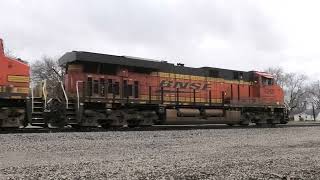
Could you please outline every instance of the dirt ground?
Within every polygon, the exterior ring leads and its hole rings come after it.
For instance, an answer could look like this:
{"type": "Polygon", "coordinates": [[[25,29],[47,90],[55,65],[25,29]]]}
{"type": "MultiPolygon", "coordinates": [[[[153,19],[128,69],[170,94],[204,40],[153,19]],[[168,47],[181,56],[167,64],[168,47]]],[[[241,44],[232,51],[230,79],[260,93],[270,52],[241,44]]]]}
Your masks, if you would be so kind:
{"type": "Polygon", "coordinates": [[[290,179],[320,179],[320,126],[307,127],[255,128],[221,128],[186,130],[152,131],[121,131],[99,132],[84,132],[17,134],[0,134],[0,179],[171,179],[290,179]]]}

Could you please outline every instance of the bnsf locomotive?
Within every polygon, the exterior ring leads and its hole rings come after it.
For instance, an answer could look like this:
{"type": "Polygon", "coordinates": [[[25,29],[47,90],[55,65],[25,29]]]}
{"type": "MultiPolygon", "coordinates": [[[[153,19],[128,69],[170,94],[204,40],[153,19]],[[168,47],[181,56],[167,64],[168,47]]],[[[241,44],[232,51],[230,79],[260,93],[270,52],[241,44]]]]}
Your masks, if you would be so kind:
{"type": "Polygon", "coordinates": [[[284,97],[282,89],[276,85],[272,76],[268,73],[253,71],[248,72],[206,67],[196,68],[186,67],[182,64],[172,64],[165,61],[158,61],[126,56],[119,56],[78,51],[65,53],[59,60],[60,65],[64,68],[66,73],[61,81],[60,92],[58,98],[48,98],[44,82],[40,89],[40,93],[31,92],[27,99],[28,75],[29,70],[26,64],[18,60],[13,60],[4,57],[2,52],[1,67],[1,75],[0,84],[7,92],[0,92],[2,110],[0,117],[1,127],[7,127],[10,117],[14,118],[16,127],[27,124],[45,126],[49,124],[70,125],[74,127],[89,127],[101,126],[105,128],[126,126],[130,127],[149,126],[156,124],[214,124],[247,125],[252,122],[258,125],[268,124],[273,125],[287,122],[288,120],[284,103],[284,97]],[[9,101],[14,103],[9,107],[21,107],[21,111],[17,111],[16,114],[10,114],[7,105],[9,101]],[[14,65],[21,68],[11,68],[15,71],[8,71],[10,65],[2,66],[8,61],[12,61],[14,65]]]}

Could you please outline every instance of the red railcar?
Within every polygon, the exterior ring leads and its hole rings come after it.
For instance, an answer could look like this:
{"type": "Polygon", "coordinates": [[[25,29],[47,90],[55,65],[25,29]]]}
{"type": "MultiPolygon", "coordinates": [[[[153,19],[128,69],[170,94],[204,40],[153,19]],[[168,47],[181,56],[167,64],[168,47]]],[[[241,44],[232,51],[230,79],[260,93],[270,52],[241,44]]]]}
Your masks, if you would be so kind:
{"type": "Polygon", "coordinates": [[[18,127],[23,125],[27,123],[26,112],[26,99],[29,94],[29,67],[27,63],[19,59],[12,58],[5,56],[4,51],[3,42],[0,38],[0,71],[1,69],[0,76],[0,127],[18,127]]]}
{"type": "Polygon", "coordinates": [[[66,123],[85,126],[95,126],[100,124],[105,127],[114,126],[139,126],[157,124],[179,124],[218,123],[247,125],[251,122],[258,124],[278,124],[287,122],[286,113],[283,101],[284,97],[282,89],[274,83],[273,77],[269,74],[255,71],[248,72],[206,67],[197,68],[185,67],[181,64],[176,65],[166,62],[132,57],[72,51],[59,58],[60,64],[66,68],[66,74],[64,80],[67,102],[74,105],[74,116],[69,118],[66,123]]]}

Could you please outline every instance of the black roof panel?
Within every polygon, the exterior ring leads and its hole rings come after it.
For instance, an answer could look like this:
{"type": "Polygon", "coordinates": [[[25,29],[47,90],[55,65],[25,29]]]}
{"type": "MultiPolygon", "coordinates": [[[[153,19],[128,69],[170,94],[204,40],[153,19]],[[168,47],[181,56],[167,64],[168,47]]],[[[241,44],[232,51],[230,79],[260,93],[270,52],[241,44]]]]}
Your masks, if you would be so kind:
{"type": "Polygon", "coordinates": [[[168,62],[154,61],[125,56],[120,56],[104,54],[95,53],[79,51],[73,51],[65,54],[59,59],[59,63],[60,65],[64,65],[68,63],[79,61],[91,62],[102,63],[114,64],[128,66],[139,67],[155,69],[161,69],[170,66],[174,66],[174,64],[166,63],[168,62]]]}
{"type": "Polygon", "coordinates": [[[144,68],[151,69],[162,72],[175,73],[192,75],[203,76],[209,76],[209,71],[218,71],[219,77],[227,79],[234,79],[234,72],[242,73],[244,80],[249,80],[251,72],[238,71],[225,69],[216,68],[208,67],[195,68],[182,66],[177,66],[171,63],[164,61],[159,61],[148,59],[139,58],[127,56],[120,56],[104,54],[95,53],[79,51],[71,51],[73,52],[68,52],[62,56],[59,60],[59,65],[66,65],[69,63],[80,62],[84,62],[103,63],[134,67],[139,67],[144,68]]]}

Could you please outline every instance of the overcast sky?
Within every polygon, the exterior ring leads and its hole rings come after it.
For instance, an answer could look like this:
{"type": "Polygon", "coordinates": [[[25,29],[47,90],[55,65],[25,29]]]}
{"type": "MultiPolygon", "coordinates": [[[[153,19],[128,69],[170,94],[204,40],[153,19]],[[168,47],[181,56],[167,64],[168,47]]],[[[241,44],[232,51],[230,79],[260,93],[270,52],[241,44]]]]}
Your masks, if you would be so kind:
{"type": "Polygon", "coordinates": [[[55,0],[0,0],[0,35],[4,40],[6,48],[22,59],[31,62],[40,58],[45,55],[59,57],[68,51],[77,50],[119,55],[127,55],[183,63],[187,66],[201,67],[206,66],[243,70],[262,70],[271,66],[282,66],[286,71],[299,72],[304,72],[316,79],[320,79],[320,53],[319,49],[320,37],[319,9],[320,1],[282,0],[182,0],[55,0]]]}

